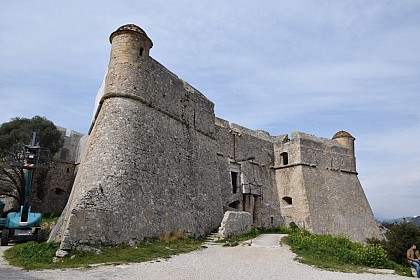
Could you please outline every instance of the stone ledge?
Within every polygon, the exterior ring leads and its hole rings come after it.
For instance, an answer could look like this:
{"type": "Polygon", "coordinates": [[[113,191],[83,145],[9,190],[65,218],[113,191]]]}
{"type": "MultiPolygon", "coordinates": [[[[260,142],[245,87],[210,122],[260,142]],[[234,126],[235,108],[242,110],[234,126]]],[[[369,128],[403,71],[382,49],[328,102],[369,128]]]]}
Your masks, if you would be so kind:
{"type": "Polygon", "coordinates": [[[294,167],[299,166],[305,166],[315,168],[316,166],[317,165],[306,163],[293,163],[295,164],[290,164],[282,166],[273,166],[269,168],[274,169],[282,169],[294,167]]]}

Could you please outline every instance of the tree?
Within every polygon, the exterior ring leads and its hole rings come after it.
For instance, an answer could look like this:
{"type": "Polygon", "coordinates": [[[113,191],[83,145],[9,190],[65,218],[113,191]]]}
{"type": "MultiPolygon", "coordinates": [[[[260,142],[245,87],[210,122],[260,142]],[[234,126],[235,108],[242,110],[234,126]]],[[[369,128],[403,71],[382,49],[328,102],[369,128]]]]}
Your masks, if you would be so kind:
{"type": "Polygon", "coordinates": [[[26,183],[24,169],[16,167],[11,167],[11,163],[22,160],[20,156],[24,145],[30,144],[32,132],[36,132],[36,139],[37,145],[50,150],[50,155],[56,154],[63,145],[64,141],[62,134],[53,123],[44,117],[36,116],[30,119],[26,118],[14,118],[0,126],[0,196],[5,196],[14,198],[21,206],[23,202],[26,183]]]}
{"type": "Polygon", "coordinates": [[[390,259],[400,264],[407,264],[406,256],[406,252],[412,244],[420,245],[420,229],[414,224],[410,222],[399,224],[392,224],[387,226],[389,230],[385,233],[386,239],[382,242],[383,246],[386,250],[390,259]]]}

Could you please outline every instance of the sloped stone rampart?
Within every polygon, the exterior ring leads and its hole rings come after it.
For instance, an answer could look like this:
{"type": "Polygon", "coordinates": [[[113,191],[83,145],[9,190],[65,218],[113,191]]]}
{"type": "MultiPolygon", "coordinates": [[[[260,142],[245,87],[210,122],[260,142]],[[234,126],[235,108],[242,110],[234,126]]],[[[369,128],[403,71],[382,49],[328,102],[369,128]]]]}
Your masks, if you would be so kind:
{"type": "Polygon", "coordinates": [[[218,238],[222,239],[233,236],[238,236],[249,233],[252,227],[252,218],[251,214],[247,212],[237,211],[226,211],[218,232],[218,238]]]}
{"type": "Polygon", "coordinates": [[[216,171],[206,167],[215,165],[216,155],[214,151],[215,141],[178,121],[137,101],[126,98],[109,98],[103,105],[91,135],[86,156],[80,167],[75,183],[72,196],[68,204],[69,208],[62,218],[65,222],[62,233],[53,234],[58,240],[62,239],[62,249],[74,248],[79,243],[129,243],[132,239],[141,240],[145,237],[158,236],[165,232],[181,231],[193,235],[199,236],[219,225],[222,215],[220,192],[214,181],[218,179],[216,171]]]}
{"type": "MultiPolygon", "coordinates": [[[[216,166],[216,142],[214,136],[214,104],[193,88],[150,57],[131,54],[130,61],[120,61],[112,56],[105,83],[105,93],[102,97],[78,172],[69,201],[56,227],[51,234],[49,241],[61,241],[61,249],[71,249],[83,244],[104,244],[132,243],[148,237],[159,236],[166,232],[180,231],[192,236],[202,236],[219,226],[223,216],[218,173],[216,169],[208,167],[216,166]]],[[[117,48],[113,43],[113,50],[117,48]]]]}
{"type": "Polygon", "coordinates": [[[277,155],[288,152],[288,165],[283,164],[281,157],[277,157],[275,169],[277,186],[281,203],[281,209],[287,225],[292,222],[313,232],[323,234],[345,235],[356,241],[365,242],[366,238],[381,237],[379,230],[370,207],[358,178],[355,168],[355,158],[353,153],[349,153],[349,148],[340,144],[336,141],[317,137],[303,133],[293,133],[289,142],[275,144],[275,151],[277,155]]]}

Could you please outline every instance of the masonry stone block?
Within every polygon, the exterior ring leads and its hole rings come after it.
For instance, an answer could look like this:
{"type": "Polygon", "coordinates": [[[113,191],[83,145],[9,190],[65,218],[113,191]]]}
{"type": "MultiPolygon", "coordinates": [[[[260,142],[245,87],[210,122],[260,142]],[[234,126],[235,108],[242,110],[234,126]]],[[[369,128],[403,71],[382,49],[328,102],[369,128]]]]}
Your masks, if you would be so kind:
{"type": "Polygon", "coordinates": [[[252,227],[252,219],[250,213],[244,212],[226,211],[218,231],[218,239],[224,239],[228,237],[236,236],[240,236],[246,234],[250,232],[252,227]]]}

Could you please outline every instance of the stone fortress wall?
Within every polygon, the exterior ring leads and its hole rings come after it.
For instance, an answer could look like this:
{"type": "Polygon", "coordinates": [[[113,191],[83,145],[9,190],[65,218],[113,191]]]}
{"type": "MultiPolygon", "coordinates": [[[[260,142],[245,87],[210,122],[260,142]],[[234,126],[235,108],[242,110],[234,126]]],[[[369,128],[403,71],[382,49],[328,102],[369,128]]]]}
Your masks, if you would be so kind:
{"type": "Polygon", "coordinates": [[[75,162],[79,142],[83,135],[84,134],[71,130],[69,135],[66,134],[67,130],[61,127],[57,127],[59,131],[63,134],[64,140],[64,145],[52,158],[49,164],[49,170],[43,170],[39,169],[34,172],[32,190],[30,196],[30,203],[32,211],[47,214],[56,215],[60,215],[66,204],[71,192],[77,165],[75,162]]]}
{"type": "Polygon", "coordinates": [[[260,131],[253,131],[236,124],[230,124],[228,121],[216,118],[216,130],[217,148],[216,152],[219,159],[219,170],[222,181],[220,184],[222,188],[222,198],[224,210],[243,210],[250,213],[255,226],[264,227],[278,226],[283,224],[284,220],[281,214],[275,180],[274,171],[271,167],[274,165],[274,142],[284,137],[272,137],[268,133],[260,131]]]}
{"type": "Polygon", "coordinates": [[[249,212],[254,226],[271,227],[293,222],[314,232],[324,232],[347,235],[361,242],[367,237],[379,237],[379,231],[357,176],[354,153],[354,139],[349,133],[338,132],[332,140],[320,138],[302,133],[292,133],[291,138],[287,135],[273,136],[263,131],[254,131],[215,117],[213,103],[199,92],[149,56],[149,51],[153,44],[142,29],[134,25],[125,25],[110,35],[111,55],[100,99],[88,138],[84,138],[85,150],[79,153],[81,161],[69,200],[49,240],[61,242],[61,249],[71,249],[82,243],[96,244],[101,243],[132,243],[145,237],[158,236],[166,232],[182,231],[195,236],[203,235],[220,226],[225,211],[236,210],[249,212]]]}
{"type": "Polygon", "coordinates": [[[85,156],[81,162],[70,199],[59,221],[63,228],[55,227],[51,240],[61,240],[62,249],[73,248],[78,242],[91,243],[110,243],[121,242],[130,243],[147,237],[160,235],[164,232],[184,231],[191,235],[201,236],[218,226],[223,216],[221,202],[218,171],[208,166],[216,166],[214,114],[212,102],[147,55],[152,42],[144,35],[137,31],[127,30],[127,32],[116,32],[111,35],[112,44],[111,59],[105,83],[105,93],[101,100],[93,128],[90,133],[85,156]]]}
{"type": "Polygon", "coordinates": [[[354,138],[348,133],[341,131],[336,134],[332,140],[313,136],[303,133],[292,133],[291,138],[275,146],[277,159],[275,167],[277,187],[281,204],[282,213],[287,222],[292,221],[298,225],[307,228],[316,233],[329,233],[337,235],[347,235],[358,241],[363,241],[369,237],[379,237],[378,228],[367,200],[357,176],[354,152],[354,138]],[[287,154],[287,164],[283,163],[287,154]]]}

